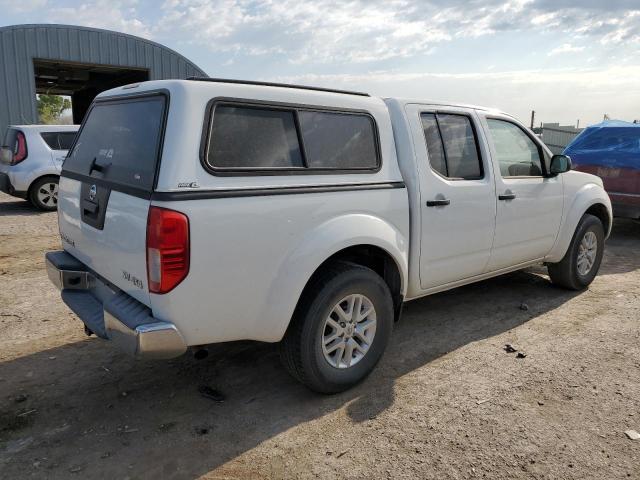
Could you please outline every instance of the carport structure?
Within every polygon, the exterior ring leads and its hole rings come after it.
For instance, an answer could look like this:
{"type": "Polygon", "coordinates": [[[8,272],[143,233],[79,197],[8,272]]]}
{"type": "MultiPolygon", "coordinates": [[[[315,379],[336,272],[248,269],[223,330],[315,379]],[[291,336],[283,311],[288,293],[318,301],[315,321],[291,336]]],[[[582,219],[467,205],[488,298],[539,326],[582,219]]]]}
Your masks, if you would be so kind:
{"type": "Polygon", "coordinates": [[[80,123],[92,100],[98,93],[116,86],[147,80],[185,78],[193,76],[203,77],[207,76],[200,68],[178,53],[157,43],[127,34],[93,28],[63,25],[30,24],[4,27],[0,28],[0,131],[0,140],[7,126],[13,124],[38,124],[36,94],[48,94],[69,95],[72,99],[74,123],[80,123]]]}

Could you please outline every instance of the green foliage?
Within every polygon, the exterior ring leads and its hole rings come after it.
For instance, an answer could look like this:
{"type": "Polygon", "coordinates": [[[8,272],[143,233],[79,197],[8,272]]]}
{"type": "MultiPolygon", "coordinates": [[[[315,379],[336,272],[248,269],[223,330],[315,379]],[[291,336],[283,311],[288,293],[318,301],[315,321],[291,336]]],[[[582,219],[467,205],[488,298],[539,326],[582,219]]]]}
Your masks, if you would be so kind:
{"type": "Polygon", "coordinates": [[[44,124],[56,124],[64,111],[71,108],[71,101],[68,99],[58,95],[39,95],[37,99],[37,106],[40,122],[44,124]]]}

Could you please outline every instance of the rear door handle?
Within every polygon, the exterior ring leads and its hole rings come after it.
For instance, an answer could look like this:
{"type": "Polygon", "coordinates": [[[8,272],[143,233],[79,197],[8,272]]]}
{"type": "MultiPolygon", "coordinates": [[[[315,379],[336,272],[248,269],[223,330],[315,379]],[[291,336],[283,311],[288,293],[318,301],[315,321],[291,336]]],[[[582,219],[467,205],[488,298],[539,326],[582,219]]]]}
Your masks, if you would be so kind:
{"type": "Polygon", "coordinates": [[[435,200],[428,200],[426,203],[427,207],[429,207],[446,206],[450,204],[450,200],[448,199],[439,199],[435,200]]]}
{"type": "Polygon", "coordinates": [[[512,200],[516,198],[516,195],[513,193],[506,193],[498,196],[498,199],[501,200],[512,200]]]}

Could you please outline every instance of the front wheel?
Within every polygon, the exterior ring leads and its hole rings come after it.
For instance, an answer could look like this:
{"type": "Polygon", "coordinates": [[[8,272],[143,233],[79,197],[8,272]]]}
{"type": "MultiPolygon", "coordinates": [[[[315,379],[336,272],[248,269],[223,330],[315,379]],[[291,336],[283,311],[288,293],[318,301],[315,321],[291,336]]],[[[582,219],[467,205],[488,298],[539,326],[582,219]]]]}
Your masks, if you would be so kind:
{"type": "Polygon", "coordinates": [[[371,372],[381,357],[389,340],[394,320],[393,302],[388,286],[380,276],[368,268],[348,263],[337,262],[326,267],[314,277],[303,293],[291,324],[281,344],[281,358],[288,371],[297,379],[313,390],[320,393],[335,393],[348,389],[362,380],[371,372]]]}
{"type": "Polygon", "coordinates": [[[560,262],[548,265],[548,270],[552,283],[573,290],[580,290],[589,286],[597,275],[601,262],[604,250],[604,228],[601,221],[593,215],[585,214],[579,222],[569,247],[564,257],[560,262]]]}
{"type": "Polygon", "coordinates": [[[52,176],[47,176],[36,180],[30,189],[29,199],[34,206],[43,211],[53,211],[57,209],[58,195],[58,177],[52,176]]]}

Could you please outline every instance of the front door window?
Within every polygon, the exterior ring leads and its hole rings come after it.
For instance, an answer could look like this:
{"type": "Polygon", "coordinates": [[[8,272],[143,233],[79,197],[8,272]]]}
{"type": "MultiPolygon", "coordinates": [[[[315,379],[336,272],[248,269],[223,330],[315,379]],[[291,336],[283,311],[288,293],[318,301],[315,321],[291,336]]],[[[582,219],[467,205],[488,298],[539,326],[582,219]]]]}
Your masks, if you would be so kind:
{"type": "Polygon", "coordinates": [[[540,149],[534,142],[521,128],[514,124],[507,121],[495,119],[488,119],[487,121],[494,144],[496,159],[498,163],[502,177],[543,176],[543,167],[540,149]]]}

